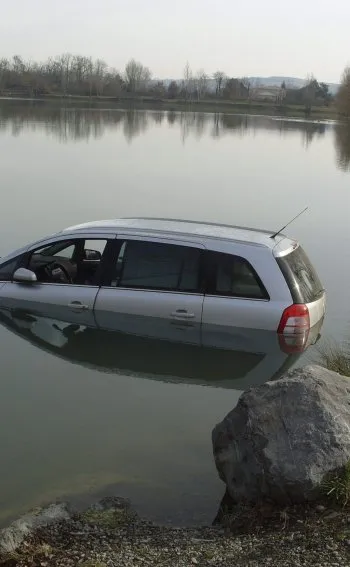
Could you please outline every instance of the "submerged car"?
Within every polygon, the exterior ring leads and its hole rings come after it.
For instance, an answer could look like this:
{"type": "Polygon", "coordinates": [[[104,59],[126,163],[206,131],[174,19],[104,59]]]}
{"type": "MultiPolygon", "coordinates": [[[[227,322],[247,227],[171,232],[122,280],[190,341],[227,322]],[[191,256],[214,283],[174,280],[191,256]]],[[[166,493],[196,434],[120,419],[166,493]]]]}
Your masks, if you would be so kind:
{"type": "Polygon", "coordinates": [[[40,313],[45,305],[45,316],[75,324],[200,346],[229,349],[233,345],[244,344],[246,331],[249,335],[264,330],[272,333],[284,352],[301,352],[317,337],[325,315],[326,295],[317,273],[300,244],[284,235],[261,230],[224,225],[171,219],[130,218],[91,222],[70,227],[60,232],[30,244],[0,259],[0,308],[5,309],[19,308],[32,313],[40,313]]]}

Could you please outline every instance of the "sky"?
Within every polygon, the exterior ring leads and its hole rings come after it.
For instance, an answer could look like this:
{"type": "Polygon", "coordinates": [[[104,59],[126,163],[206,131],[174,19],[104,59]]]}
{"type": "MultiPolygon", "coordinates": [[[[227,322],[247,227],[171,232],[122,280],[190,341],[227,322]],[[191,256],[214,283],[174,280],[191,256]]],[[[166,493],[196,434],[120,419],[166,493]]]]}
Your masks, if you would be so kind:
{"type": "Polygon", "coordinates": [[[280,75],[304,78],[312,72],[319,81],[338,82],[345,66],[350,63],[350,43],[349,39],[350,5],[349,0],[296,0],[289,2],[278,0],[251,0],[238,2],[233,0],[17,0],[0,0],[1,13],[0,26],[0,57],[11,57],[16,53],[25,59],[40,60],[66,52],[104,59],[110,66],[122,71],[127,61],[132,57],[149,67],[155,78],[181,78],[187,61],[194,72],[203,69],[208,75],[220,69],[231,77],[280,75]]]}

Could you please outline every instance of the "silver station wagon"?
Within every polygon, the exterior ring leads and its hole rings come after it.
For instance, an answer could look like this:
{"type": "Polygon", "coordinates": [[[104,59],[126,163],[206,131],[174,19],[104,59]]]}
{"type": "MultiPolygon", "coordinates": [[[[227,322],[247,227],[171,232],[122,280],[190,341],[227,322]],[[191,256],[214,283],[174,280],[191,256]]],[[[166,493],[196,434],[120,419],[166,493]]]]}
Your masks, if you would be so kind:
{"type": "Polygon", "coordinates": [[[21,309],[35,314],[45,311],[45,316],[74,324],[201,346],[229,349],[239,341],[243,348],[246,338],[263,331],[277,339],[283,352],[303,351],[318,335],[325,313],[326,296],[318,275],[299,243],[280,234],[260,230],[215,224],[169,219],[131,218],[91,222],[67,228],[58,233],[26,246],[0,259],[0,309],[21,309]]]}

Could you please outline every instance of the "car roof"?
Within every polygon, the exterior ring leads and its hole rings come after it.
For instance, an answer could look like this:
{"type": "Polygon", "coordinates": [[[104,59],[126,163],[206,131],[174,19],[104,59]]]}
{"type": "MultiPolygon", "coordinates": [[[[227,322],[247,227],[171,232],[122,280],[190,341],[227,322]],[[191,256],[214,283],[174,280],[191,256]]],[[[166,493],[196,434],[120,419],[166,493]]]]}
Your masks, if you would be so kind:
{"type": "MultiPolygon", "coordinates": [[[[138,232],[184,235],[189,236],[211,238],[216,238],[235,241],[253,245],[267,247],[272,249],[282,240],[287,239],[285,235],[281,234],[277,237],[272,239],[273,232],[261,229],[207,222],[167,218],[143,217],[135,217],[131,218],[120,218],[108,220],[98,220],[67,227],[62,232],[76,232],[86,231],[97,232],[102,230],[112,232],[121,229],[124,231],[129,231],[133,230],[138,232]]],[[[296,241],[288,240],[291,245],[296,241]]]]}

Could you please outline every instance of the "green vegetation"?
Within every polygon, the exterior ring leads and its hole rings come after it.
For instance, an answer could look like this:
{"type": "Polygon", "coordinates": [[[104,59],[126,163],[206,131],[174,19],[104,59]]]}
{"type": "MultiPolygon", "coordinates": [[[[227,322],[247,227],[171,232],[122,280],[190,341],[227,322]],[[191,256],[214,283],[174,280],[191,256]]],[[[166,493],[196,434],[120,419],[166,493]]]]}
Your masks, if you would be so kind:
{"type": "Polygon", "coordinates": [[[337,504],[344,506],[344,507],[348,505],[350,498],[350,461],[343,468],[340,472],[327,475],[322,484],[322,490],[326,497],[333,501],[337,504]]]}
{"type": "MultiPolygon", "coordinates": [[[[327,369],[338,373],[344,376],[350,377],[350,341],[346,340],[341,343],[331,342],[329,341],[318,349],[319,358],[318,362],[327,369]]],[[[343,468],[340,472],[328,474],[322,483],[321,488],[324,495],[332,501],[343,506],[347,506],[350,501],[350,461],[343,468]]]]}
{"type": "Polygon", "coordinates": [[[117,509],[113,508],[113,509],[102,510],[94,509],[89,509],[81,516],[84,521],[90,524],[102,526],[106,528],[115,528],[126,523],[130,520],[131,514],[127,508],[123,508],[117,509]]]}
{"type": "Polygon", "coordinates": [[[336,372],[342,375],[350,377],[350,341],[345,340],[341,343],[338,343],[329,341],[320,347],[318,349],[318,363],[329,370],[336,372]]]}

